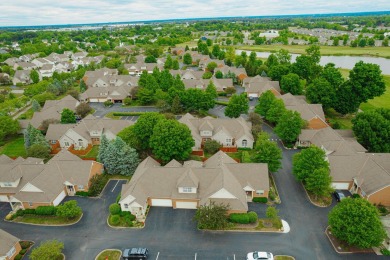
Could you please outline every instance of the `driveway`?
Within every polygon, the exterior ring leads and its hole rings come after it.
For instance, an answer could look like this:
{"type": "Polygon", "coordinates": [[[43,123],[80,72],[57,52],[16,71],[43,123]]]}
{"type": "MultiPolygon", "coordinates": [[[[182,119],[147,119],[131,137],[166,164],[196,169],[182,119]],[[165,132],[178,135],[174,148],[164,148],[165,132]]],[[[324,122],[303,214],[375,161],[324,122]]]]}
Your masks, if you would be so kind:
{"type": "Polygon", "coordinates": [[[89,104],[95,111],[94,116],[97,117],[104,117],[107,113],[112,112],[156,112],[160,111],[155,107],[153,106],[127,107],[123,107],[122,104],[118,103],[113,104],[113,106],[109,107],[105,107],[103,103],[89,103],[89,104]]]}

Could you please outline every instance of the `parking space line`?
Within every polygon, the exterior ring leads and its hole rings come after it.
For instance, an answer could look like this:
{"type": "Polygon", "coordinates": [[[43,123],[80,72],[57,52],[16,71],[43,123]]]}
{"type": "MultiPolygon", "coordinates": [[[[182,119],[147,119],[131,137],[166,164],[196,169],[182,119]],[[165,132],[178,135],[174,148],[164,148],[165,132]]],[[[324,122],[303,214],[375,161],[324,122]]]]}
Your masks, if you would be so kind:
{"type": "Polygon", "coordinates": [[[234,260],[235,260],[235,253],[234,255],[234,260]]]}
{"type": "Polygon", "coordinates": [[[156,260],[158,260],[159,256],[159,252],[160,253],[159,251],[156,258],[156,260]]]}
{"type": "Polygon", "coordinates": [[[197,259],[197,253],[195,253],[195,260],[197,259]]]}
{"type": "Polygon", "coordinates": [[[119,179],[111,191],[112,193],[114,191],[119,182],[119,179]]]}

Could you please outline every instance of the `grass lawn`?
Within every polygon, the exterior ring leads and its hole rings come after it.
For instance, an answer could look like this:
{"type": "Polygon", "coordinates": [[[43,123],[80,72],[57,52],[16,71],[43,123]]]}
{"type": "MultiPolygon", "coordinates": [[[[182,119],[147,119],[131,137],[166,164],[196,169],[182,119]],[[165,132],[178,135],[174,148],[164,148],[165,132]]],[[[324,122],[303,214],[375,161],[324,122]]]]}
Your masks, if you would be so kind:
{"type": "Polygon", "coordinates": [[[65,218],[63,217],[54,216],[50,216],[30,215],[26,214],[27,215],[17,217],[13,220],[14,222],[27,223],[33,224],[48,225],[55,225],[72,224],[76,223],[81,217],[82,215],[72,219],[65,218]]]}
{"type": "Polygon", "coordinates": [[[274,260],[293,260],[296,258],[289,256],[274,256],[274,260]]]}
{"type": "Polygon", "coordinates": [[[120,116],[114,116],[114,113],[116,112],[110,112],[106,114],[105,117],[112,119],[118,120],[122,117],[120,116]]]}
{"type": "Polygon", "coordinates": [[[13,136],[10,140],[6,140],[6,144],[4,146],[0,147],[0,154],[4,154],[10,157],[17,157],[22,156],[20,157],[25,157],[27,156],[26,151],[24,145],[24,139],[23,135],[13,136]]]}
{"type": "Polygon", "coordinates": [[[34,112],[32,108],[29,109],[24,113],[19,116],[18,119],[32,119],[34,112]]]}
{"type": "Polygon", "coordinates": [[[95,158],[95,160],[98,155],[99,149],[99,145],[94,145],[90,151],[84,156],[81,157],[88,158],[94,158],[95,158]]]}
{"type": "Polygon", "coordinates": [[[122,254],[120,250],[114,250],[108,249],[110,250],[105,250],[103,251],[98,255],[97,260],[119,260],[122,254]]]}
{"type": "Polygon", "coordinates": [[[390,75],[384,75],[384,78],[386,86],[386,90],[384,94],[380,96],[370,100],[368,102],[361,104],[360,109],[364,111],[370,110],[378,108],[383,108],[390,109],[390,75]]]}
{"type": "MultiPolygon", "coordinates": [[[[354,56],[374,56],[379,57],[390,58],[390,48],[386,47],[371,47],[357,48],[346,46],[320,46],[321,55],[326,56],[332,55],[337,56],[343,56],[347,55],[354,56]]],[[[268,52],[277,51],[281,49],[287,49],[290,53],[303,54],[305,53],[305,50],[310,46],[304,45],[255,45],[253,46],[235,46],[236,49],[252,51],[261,51],[268,52]]]]}

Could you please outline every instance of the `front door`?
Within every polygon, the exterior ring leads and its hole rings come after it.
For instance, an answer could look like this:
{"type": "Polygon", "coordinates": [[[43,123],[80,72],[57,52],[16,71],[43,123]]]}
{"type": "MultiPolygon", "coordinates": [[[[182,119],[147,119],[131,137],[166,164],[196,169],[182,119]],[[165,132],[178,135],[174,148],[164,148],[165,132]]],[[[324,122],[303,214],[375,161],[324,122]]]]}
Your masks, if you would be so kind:
{"type": "Polygon", "coordinates": [[[75,191],[74,190],[74,186],[72,185],[67,185],[68,193],[70,195],[74,195],[75,191]]]}

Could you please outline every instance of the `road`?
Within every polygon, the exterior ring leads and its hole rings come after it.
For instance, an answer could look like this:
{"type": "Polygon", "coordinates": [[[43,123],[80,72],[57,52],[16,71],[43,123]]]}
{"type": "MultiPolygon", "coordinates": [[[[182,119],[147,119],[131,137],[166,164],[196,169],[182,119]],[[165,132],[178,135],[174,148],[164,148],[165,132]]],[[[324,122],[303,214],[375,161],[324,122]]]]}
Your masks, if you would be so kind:
{"type": "Polygon", "coordinates": [[[103,103],[89,103],[89,104],[95,111],[94,116],[97,117],[104,117],[107,113],[112,112],[152,112],[159,111],[159,109],[153,106],[132,107],[124,107],[119,103],[113,104],[113,106],[109,107],[105,107],[103,103]]]}

